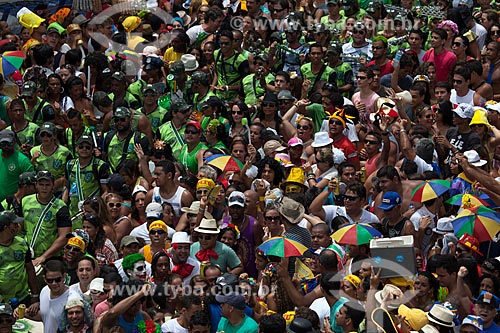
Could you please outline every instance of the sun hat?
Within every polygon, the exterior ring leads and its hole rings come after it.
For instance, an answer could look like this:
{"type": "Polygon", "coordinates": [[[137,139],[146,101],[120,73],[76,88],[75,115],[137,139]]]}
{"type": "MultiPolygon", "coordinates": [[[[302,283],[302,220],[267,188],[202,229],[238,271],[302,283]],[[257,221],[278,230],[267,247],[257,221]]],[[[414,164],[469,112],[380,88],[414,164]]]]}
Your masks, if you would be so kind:
{"type": "Polygon", "coordinates": [[[469,125],[470,126],[478,124],[479,125],[484,125],[489,129],[491,126],[487,118],[487,112],[485,109],[481,108],[476,108],[474,112],[474,114],[469,125]]]}
{"type": "Polygon", "coordinates": [[[217,223],[215,219],[209,219],[203,218],[200,223],[198,227],[193,230],[200,233],[209,234],[219,234],[219,229],[217,225],[217,223]]]}
{"type": "Polygon", "coordinates": [[[439,333],[439,330],[437,328],[430,324],[426,324],[418,331],[409,331],[412,333],[439,333]]]}
{"type": "MultiPolygon", "coordinates": [[[[190,206],[191,207],[182,207],[181,210],[182,212],[190,214],[198,214],[198,213],[200,209],[200,201],[193,201],[190,206]]],[[[205,209],[204,217],[208,219],[212,219],[213,218],[211,214],[206,210],[205,209]]]]}
{"type": "Polygon", "coordinates": [[[280,214],[292,224],[296,224],[300,222],[304,216],[305,210],[304,206],[296,201],[287,197],[283,197],[281,204],[279,206],[278,210],[280,214]]]}
{"type": "Polygon", "coordinates": [[[286,147],[282,146],[279,141],[275,140],[268,140],[264,145],[264,151],[266,154],[276,152],[280,152],[286,150],[286,147]]]}
{"type": "Polygon", "coordinates": [[[455,325],[453,320],[455,316],[453,312],[442,304],[434,304],[430,310],[427,314],[428,320],[439,325],[447,327],[454,327],[455,325]]]}
{"type": "Polygon", "coordinates": [[[84,303],[78,294],[78,296],[77,297],[68,299],[64,308],[66,309],[64,310],[68,310],[75,307],[79,307],[84,308],[84,303]]]}
{"type": "Polygon", "coordinates": [[[465,151],[463,154],[467,159],[470,164],[474,166],[480,167],[488,163],[487,162],[486,160],[482,160],[476,150],[469,150],[469,151],[465,151]]]}
{"type": "Polygon", "coordinates": [[[376,292],[375,297],[376,301],[381,305],[386,298],[390,299],[386,304],[388,309],[391,310],[397,309],[404,301],[402,298],[403,294],[401,290],[397,286],[390,284],[386,284],[383,289],[376,292]]]}
{"type": "Polygon", "coordinates": [[[181,61],[183,62],[186,71],[194,71],[198,69],[199,65],[199,64],[195,56],[191,54],[185,54],[181,56],[181,61]]]}
{"type": "Polygon", "coordinates": [[[442,235],[450,232],[454,232],[452,222],[454,218],[454,216],[452,217],[446,217],[440,218],[438,219],[436,227],[432,229],[433,231],[434,232],[438,234],[443,234],[442,235]]]}
{"type": "Polygon", "coordinates": [[[416,308],[410,308],[403,304],[398,307],[398,314],[405,318],[405,320],[409,323],[411,330],[418,331],[429,322],[426,314],[423,310],[416,308]]]}
{"type": "Polygon", "coordinates": [[[328,132],[317,132],[316,134],[315,132],[313,143],[310,145],[315,148],[327,146],[333,142],[333,139],[330,138],[328,132]]]}
{"type": "Polygon", "coordinates": [[[172,238],[171,244],[182,244],[186,243],[191,244],[192,242],[189,237],[189,236],[186,232],[182,232],[178,231],[180,232],[175,232],[172,238]]]}

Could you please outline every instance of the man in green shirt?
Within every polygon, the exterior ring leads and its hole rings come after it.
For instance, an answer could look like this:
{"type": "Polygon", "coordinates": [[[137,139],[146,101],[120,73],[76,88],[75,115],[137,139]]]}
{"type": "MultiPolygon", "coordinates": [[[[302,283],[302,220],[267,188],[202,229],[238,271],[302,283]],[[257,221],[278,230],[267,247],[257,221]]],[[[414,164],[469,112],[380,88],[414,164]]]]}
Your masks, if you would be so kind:
{"type": "Polygon", "coordinates": [[[12,122],[10,126],[5,129],[15,131],[15,139],[16,149],[19,150],[28,156],[31,148],[39,143],[36,134],[39,128],[39,126],[32,122],[28,121],[25,117],[26,111],[26,107],[22,99],[18,98],[11,101],[10,106],[8,112],[8,116],[12,122]]]}
{"type": "Polygon", "coordinates": [[[6,302],[10,299],[15,297],[19,300],[21,304],[30,304],[39,302],[39,295],[35,271],[32,263],[31,252],[26,240],[22,237],[17,235],[20,229],[19,223],[23,220],[10,211],[0,212],[0,256],[2,260],[0,267],[0,296],[1,302],[6,302]]]}
{"type": "Polygon", "coordinates": [[[36,181],[36,174],[33,172],[23,172],[19,177],[18,185],[18,189],[15,194],[7,196],[5,200],[0,203],[0,211],[8,210],[13,211],[17,216],[23,216],[21,204],[21,200],[26,196],[36,193],[35,185],[36,181]]]}
{"type": "Polygon", "coordinates": [[[136,111],[137,113],[141,113],[145,115],[149,120],[151,124],[152,133],[156,133],[157,129],[163,124],[165,123],[165,119],[167,112],[167,110],[158,105],[158,99],[160,95],[152,84],[147,84],[142,91],[142,96],[144,100],[144,106],[136,111]]]}
{"type": "Polygon", "coordinates": [[[37,174],[36,185],[37,193],[23,198],[22,202],[23,214],[25,219],[24,224],[24,232],[29,246],[33,249],[34,255],[33,265],[36,267],[51,257],[60,253],[63,247],[66,243],[66,236],[71,230],[71,222],[68,208],[63,201],[53,196],[54,182],[54,177],[49,171],[39,171],[37,174]]]}
{"type": "Polygon", "coordinates": [[[324,54],[322,46],[316,43],[310,46],[309,57],[311,61],[301,66],[301,72],[304,80],[309,80],[310,82],[308,93],[310,94],[315,91],[317,91],[317,86],[320,82],[323,83],[328,81],[330,75],[334,70],[329,66],[323,62],[324,54]]]}
{"type": "Polygon", "coordinates": [[[40,126],[45,122],[49,121],[53,121],[55,118],[55,111],[51,104],[41,98],[37,96],[37,84],[32,81],[26,81],[23,86],[20,96],[25,102],[26,110],[25,116],[27,120],[35,123],[40,126]]]}
{"type": "Polygon", "coordinates": [[[186,143],[182,146],[180,155],[179,160],[186,168],[189,172],[193,174],[197,174],[200,166],[203,165],[203,153],[208,147],[201,142],[202,128],[199,122],[191,121],[187,123],[185,131],[185,141],[186,143]]]}
{"type": "Polygon", "coordinates": [[[245,312],[246,303],[243,294],[232,292],[225,295],[216,295],[216,301],[221,303],[222,317],[217,328],[217,332],[236,333],[256,333],[259,331],[258,324],[251,318],[246,315],[245,312]]]}
{"type": "Polygon", "coordinates": [[[263,96],[266,91],[274,91],[274,75],[270,71],[269,65],[270,59],[268,54],[262,53],[254,57],[254,66],[255,72],[246,76],[242,81],[242,85],[240,92],[241,99],[244,99],[246,105],[255,105],[259,102],[259,98],[263,96]]]}
{"type": "MultiPolygon", "coordinates": [[[[105,188],[101,188],[100,179],[105,179],[109,178],[109,168],[107,163],[93,156],[94,147],[92,138],[86,135],[82,135],[77,142],[76,148],[77,158],[69,161],[67,165],[67,175],[68,183],[66,191],[63,195],[63,199],[69,202],[70,215],[74,216],[80,211],[79,204],[88,198],[94,195],[99,195],[105,192],[105,188]]],[[[79,228],[82,226],[73,226],[79,228]]]]}
{"type": "Polygon", "coordinates": [[[122,100],[126,101],[130,108],[137,109],[141,106],[141,102],[133,95],[127,91],[128,85],[125,75],[121,72],[114,72],[111,77],[111,94],[108,96],[115,102],[118,100],[122,100]]]}
{"type": "Polygon", "coordinates": [[[7,196],[15,193],[18,189],[18,183],[19,175],[28,171],[35,171],[28,157],[15,149],[15,135],[13,131],[9,130],[4,130],[0,132],[0,190],[0,202],[4,200],[7,196]]]}
{"type": "Polygon", "coordinates": [[[131,111],[125,107],[117,107],[113,114],[113,119],[115,123],[116,131],[109,131],[104,138],[103,145],[103,158],[109,164],[111,171],[118,172],[122,162],[126,159],[130,159],[138,162],[138,159],[134,149],[135,144],[140,144],[146,157],[150,155],[150,146],[148,138],[143,134],[139,132],[134,132],[131,127],[131,111]]]}
{"type": "Polygon", "coordinates": [[[185,142],[184,139],[184,132],[186,127],[186,123],[191,113],[191,107],[180,97],[175,94],[171,94],[171,104],[172,120],[160,126],[157,132],[156,137],[166,142],[172,149],[173,155],[175,159],[179,159],[181,149],[185,142]]]}

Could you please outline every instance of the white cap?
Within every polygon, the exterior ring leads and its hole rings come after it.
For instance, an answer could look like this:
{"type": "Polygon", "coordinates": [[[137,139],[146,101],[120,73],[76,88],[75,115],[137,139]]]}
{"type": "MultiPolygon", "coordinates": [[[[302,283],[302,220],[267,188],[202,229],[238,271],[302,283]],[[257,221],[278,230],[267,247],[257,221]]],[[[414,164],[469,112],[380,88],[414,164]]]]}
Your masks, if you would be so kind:
{"type": "Polygon", "coordinates": [[[91,282],[89,286],[89,291],[96,290],[94,291],[104,292],[104,279],[102,278],[94,278],[91,282]]]}
{"type": "Polygon", "coordinates": [[[147,205],[145,212],[146,214],[146,218],[160,218],[161,215],[163,211],[162,205],[156,202],[151,202],[151,203],[147,205]]]}
{"type": "Polygon", "coordinates": [[[147,191],[144,187],[140,185],[136,185],[133,190],[132,195],[134,195],[139,192],[142,192],[147,193],[147,191]]]}
{"type": "Polygon", "coordinates": [[[463,155],[467,158],[468,162],[474,166],[480,167],[488,163],[487,162],[486,160],[482,160],[477,152],[477,151],[474,150],[464,151],[463,155]]]}

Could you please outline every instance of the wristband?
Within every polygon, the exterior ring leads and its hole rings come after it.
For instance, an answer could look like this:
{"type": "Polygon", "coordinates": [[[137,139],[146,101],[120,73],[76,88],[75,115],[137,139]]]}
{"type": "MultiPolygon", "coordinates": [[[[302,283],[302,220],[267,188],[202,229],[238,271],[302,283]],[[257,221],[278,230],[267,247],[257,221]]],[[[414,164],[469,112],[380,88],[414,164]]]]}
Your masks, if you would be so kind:
{"type": "Polygon", "coordinates": [[[398,133],[402,133],[402,132],[406,133],[407,131],[403,129],[398,131],[400,132],[398,133]]]}
{"type": "Polygon", "coordinates": [[[259,199],[260,202],[264,202],[265,201],[265,197],[264,196],[260,196],[259,199]]]}

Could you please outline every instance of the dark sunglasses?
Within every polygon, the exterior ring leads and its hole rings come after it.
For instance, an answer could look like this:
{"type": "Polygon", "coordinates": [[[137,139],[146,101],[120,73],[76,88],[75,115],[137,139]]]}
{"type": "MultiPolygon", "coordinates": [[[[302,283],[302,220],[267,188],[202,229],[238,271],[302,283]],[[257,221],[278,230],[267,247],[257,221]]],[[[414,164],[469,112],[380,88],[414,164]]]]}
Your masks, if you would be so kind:
{"type": "Polygon", "coordinates": [[[301,125],[299,124],[295,127],[299,130],[302,129],[306,131],[310,129],[311,128],[307,125],[301,125]]]}
{"type": "Polygon", "coordinates": [[[453,83],[460,84],[464,83],[463,82],[463,80],[453,80],[453,83]]]}
{"type": "Polygon", "coordinates": [[[210,240],[214,237],[211,235],[200,235],[198,238],[202,240],[210,240]]]}
{"type": "Polygon", "coordinates": [[[42,132],[40,135],[40,137],[51,137],[54,135],[47,132],[42,132]]]}
{"type": "Polygon", "coordinates": [[[81,150],[85,150],[83,149],[90,150],[92,149],[92,146],[88,145],[80,145],[77,147],[81,150]]]}
{"type": "Polygon", "coordinates": [[[353,29],[352,33],[355,34],[363,34],[366,32],[363,30],[353,29]]]}
{"type": "Polygon", "coordinates": [[[344,200],[350,201],[354,201],[358,199],[358,197],[354,196],[345,195],[343,196],[344,200]]]}
{"type": "Polygon", "coordinates": [[[339,120],[337,120],[333,119],[329,121],[329,124],[343,125],[343,123],[339,120]]]}
{"type": "Polygon", "coordinates": [[[491,29],[490,34],[496,35],[500,35],[500,30],[492,30],[491,29]]]}
{"type": "Polygon", "coordinates": [[[223,45],[229,45],[232,43],[228,42],[220,42],[221,47],[223,45]]]}
{"type": "Polygon", "coordinates": [[[124,122],[128,119],[126,117],[122,117],[118,118],[119,117],[114,117],[114,121],[117,122],[124,122]]]}
{"type": "Polygon", "coordinates": [[[185,130],[185,133],[188,134],[199,134],[199,131],[197,130],[185,130]]]}
{"type": "Polygon", "coordinates": [[[266,65],[262,62],[254,62],[254,65],[257,66],[264,66],[266,65]]]}
{"type": "Polygon", "coordinates": [[[239,110],[232,110],[232,111],[231,113],[235,115],[243,115],[244,113],[243,111],[239,110]]]}
{"type": "Polygon", "coordinates": [[[370,144],[375,145],[381,143],[378,141],[372,140],[368,140],[366,139],[363,141],[367,144],[370,144]]]}
{"type": "Polygon", "coordinates": [[[266,216],[264,217],[266,221],[276,221],[280,220],[280,216],[266,216]]]}
{"type": "Polygon", "coordinates": [[[265,107],[274,107],[277,105],[274,103],[262,103],[262,106],[265,107]]]}
{"type": "Polygon", "coordinates": [[[288,100],[284,99],[286,100],[279,100],[279,104],[281,105],[285,105],[290,103],[292,100],[288,100]]]}
{"type": "Polygon", "coordinates": [[[426,119],[430,119],[434,117],[434,115],[432,114],[428,114],[424,116],[426,119]]]}
{"type": "Polygon", "coordinates": [[[455,42],[451,44],[454,46],[458,47],[465,46],[463,44],[458,42],[455,42]]]}
{"type": "Polygon", "coordinates": [[[196,194],[202,194],[200,195],[206,194],[210,191],[206,190],[198,190],[197,189],[196,194]]]}
{"type": "Polygon", "coordinates": [[[46,284],[59,283],[62,281],[62,277],[57,277],[59,278],[52,278],[54,279],[46,278],[45,277],[45,281],[48,283],[46,284]]]}
{"type": "Polygon", "coordinates": [[[356,79],[359,80],[363,80],[367,79],[367,76],[357,76],[356,79]]]}
{"type": "Polygon", "coordinates": [[[69,245],[67,245],[63,248],[66,250],[70,252],[81,252],[81,249],[80,248],[69,245]]]}
{"type": "Polygon", "coordinates": [[[152,230],[148,232],[150,233],[148,234],[153,235],[162,235],[167,233],[163,230],[152,230]]]}
{"type": "Polygon", "coordinates": [[[469,126],[472,128],[477,127],[485,127],[485,125],[483,124],[473,124],[469,126]]]}
{"type": "Polygon", "coordinates": [[[115,208],[113,207],[120,208],[122,205],[122,203],[115,203],[109,202],[108,205],[110,208],[115,208]]]}
{"type": "Polygon", "coordinates": [[[153,92],[148,92],[150,93],[144,93],[143,96],[146,97],[155,97],[157,94],[153,92]]]}

